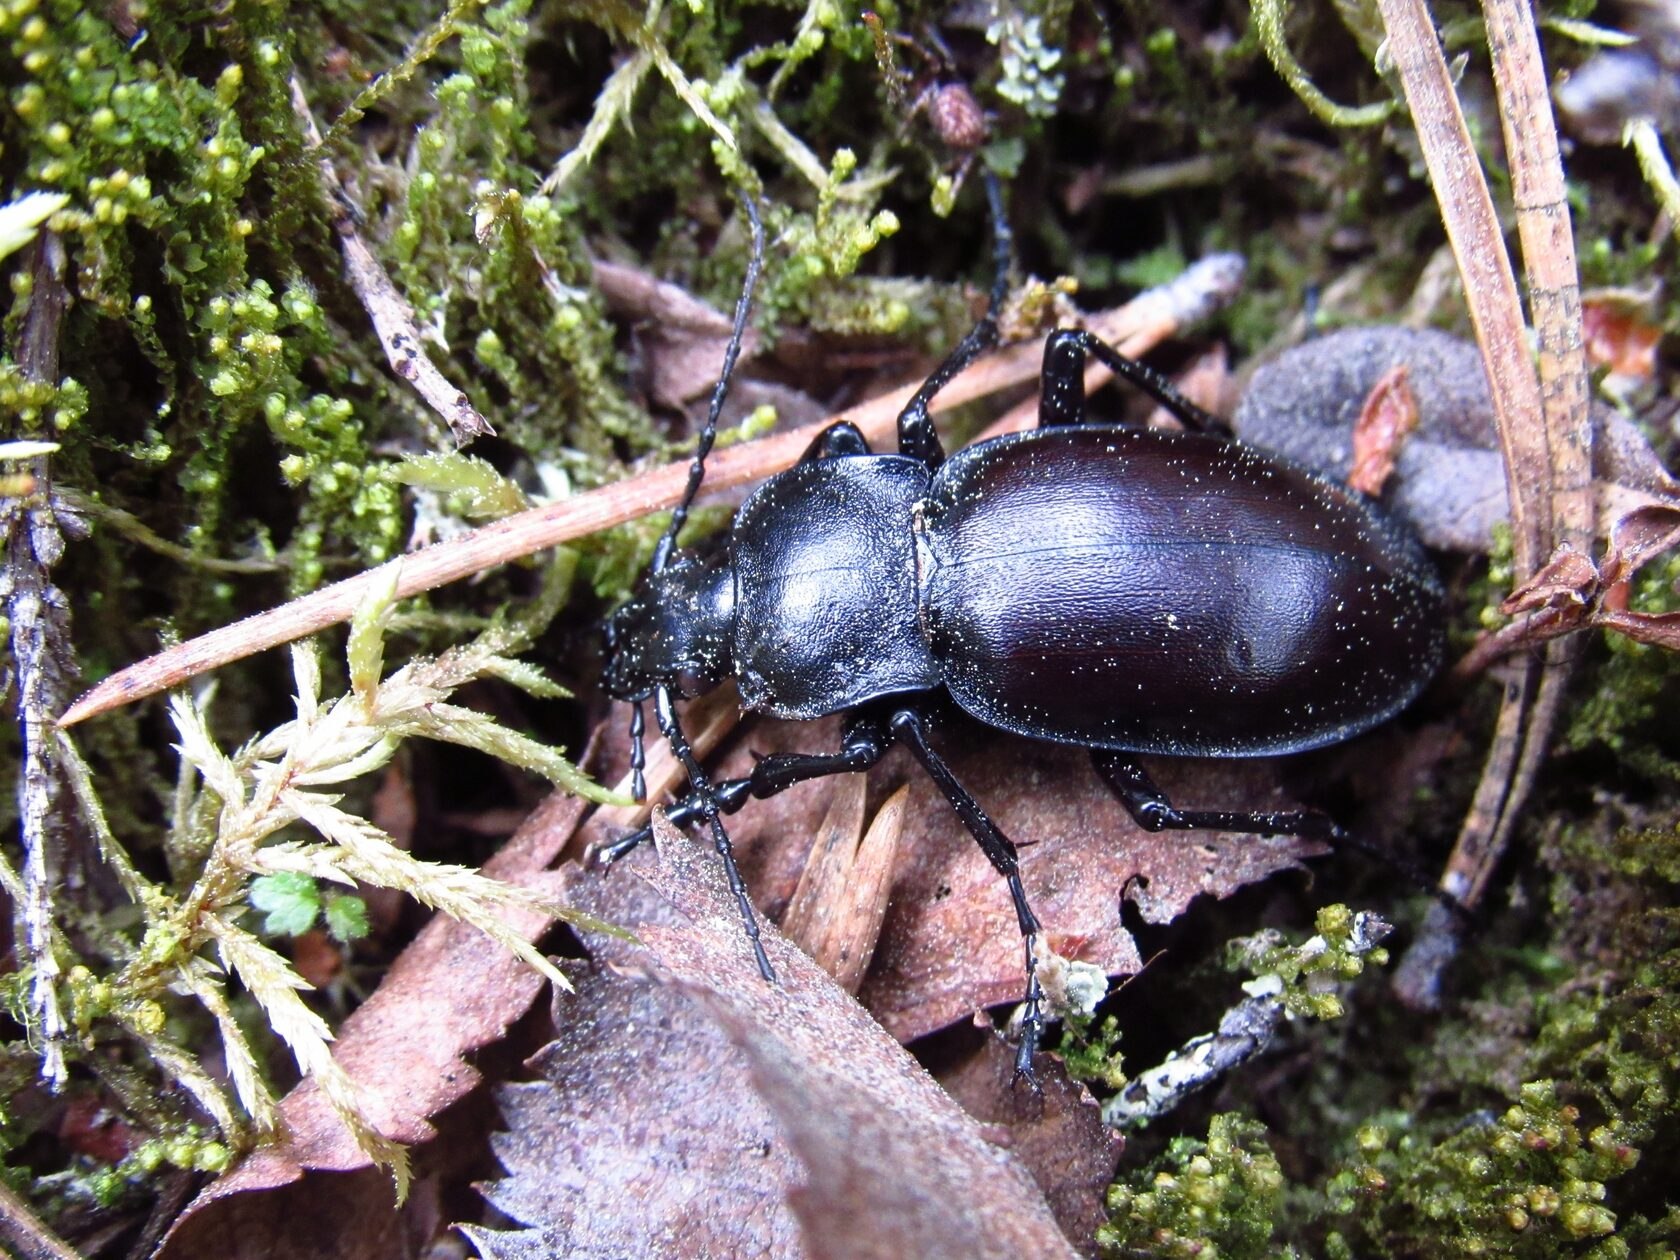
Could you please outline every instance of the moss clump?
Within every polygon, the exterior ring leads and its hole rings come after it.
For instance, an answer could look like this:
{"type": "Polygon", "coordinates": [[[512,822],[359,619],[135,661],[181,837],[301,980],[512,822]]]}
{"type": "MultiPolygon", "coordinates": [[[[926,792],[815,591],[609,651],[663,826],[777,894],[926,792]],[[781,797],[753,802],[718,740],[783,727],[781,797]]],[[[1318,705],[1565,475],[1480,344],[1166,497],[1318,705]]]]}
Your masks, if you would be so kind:
{"type": "Polygon", "coordinates": [[[1296,1255],[1295,1249],[1274,1245],[1274,1222],[1287,1184],[1277,1159],[1267,1144],[1265,1127],[1236,1114],[1215,1115],[1205,1140],[1176,1138],[1163,1156],[1127,1185],[1113,1185],[1106,1196],[1111,1219],[1098,1231],[1097,1240],[1105,1256],[1146,1256],[1229,1260],[1296,1255]]]}
{"type": "Polygon", "coordinates": [[[452,378],[462,380],[477,409],[493,418],[500,433],[527,451],[558,459],[584,485],[598,484],[614,466],[614,440],[643,451],[655,440],[647,417],[622,391],[626,370],[598,294],[590,286],[590,260],[576,198],[541,194],[542,167],[535,159],[526,66],[535,38],[525,0],[488,6],[460,29],[460,68],[437,83],[433,116],[416,133],[407,157],[413,173],[391,207],[393,271],[424,328],[435,330],[439,351],[459,340],[468,348],[452,378]]]}
{"type": "MultiPolygon", "coordinates": [[[[1327,1185],[1330,1210],[1367,1216],[1356,1231],[1333,1233],[1326,1247],[1330,1254],[1401,1256],[1410,1254],[1548,1256],[1570,1253],[1581,1244],[1605,1238],[1616,1230],[1617,1215],[1606,1206],[1606,1182],[1629,1171],[1638,1161],[1638,1151],[1619,1139],[1615,1125],[1582,1129],[1580,1109],[1560,1100],[1557,1081],[1534,1081],[1522,1087],[1519,1101],[1497,1116],[1475,1119],[1460,1132],[1436,1140],[1378,1123],[1360,1129],[1354,1157],[1327,1185]]],[[[1616,1255],[1614,1248],[1592,1254],[1616,1255]]]]}
{"type": "Polygon", "coordinates": [[[1355,915],[1346,905],[1337,904],[1321,908],[1315,916],[1316,935],[1299,945],[1288,944],[1279,934],[1268,932],[1233,942],[1228,949],[1228,966],[1250,972],[1270,991],[1275,991],[1288,1015],[1323,1020],[1340,1018],[1345,1009],[1337,988],[1359,977],[1367,965],[1385,966],[1389,952],[1375,943],[1392,929],[1376,917],[1355,915]]]}

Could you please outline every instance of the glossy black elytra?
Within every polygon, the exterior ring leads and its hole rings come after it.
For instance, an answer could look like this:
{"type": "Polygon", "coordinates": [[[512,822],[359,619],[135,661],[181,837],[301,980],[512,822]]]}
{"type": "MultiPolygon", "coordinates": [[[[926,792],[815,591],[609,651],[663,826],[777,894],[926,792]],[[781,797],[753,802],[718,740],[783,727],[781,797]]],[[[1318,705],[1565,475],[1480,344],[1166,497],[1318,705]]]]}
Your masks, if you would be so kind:
{"type": "MultiPolygon", "coordinates": [[[[946,459],[927,412],[934,394],[996,340],[995,314],[1005,288],[1010,242],[997,184],[988,178],[999,268],[988,311],[898,416],[899,454],[875,455],[850,424],[828,428],[795,468],[767,480],[741,505],[725,547],[705,557],[676,555],[672,522],[639,593],[610,619],[605,689],[636,704],[633,761],[641,765],[640,701],[652,697],[659,726],[689,775],[690,793],[668,811],[673,821],[709,823],[765,976],[772,976],[720,816],[810,778],[869,769],[899,740],[925,768],[1008,885],[1025,943],[1028,987],[1017,1071],[1028,1075],[1041,1024],[1035,948],[1039,929],[1018,874],[1016,850],[931,747],[923,707],[941,690],[981,721],[1021,736],[1091,747],[1098,770],[1145,829],[1205,829],[1335,839],[1340,831],[1319,813],[1179,810],[1156,788],[1135,754],[1242,757],[1303,751],[1344,740],[1393,716],[1416,696],[1438,667],[1443,647],[1443,589],[1419,545],[1352,490],[1224,437],[1222,425],[1148,370],[1083,331],[1060,330],[1046,342],[1038,429],[977,444],[946,459]],[[848,713],[838,753],[765,757],[749,777],[713,783],[687,747],[675,703],[733,675],[748,708],[789,719],[848,713]],[[1085,421],[1083,367],[1090,354],[1160,401],[1193,431],[1175,434],[1085,421]]],[[[729,375],[726,367],[689,481],[693,499],[729,375]]],[[[645,828],[601,851],[610,862],[648,836],[645,828]]],[[[735,315],[743,327],[752,278],[735,315]]]]}

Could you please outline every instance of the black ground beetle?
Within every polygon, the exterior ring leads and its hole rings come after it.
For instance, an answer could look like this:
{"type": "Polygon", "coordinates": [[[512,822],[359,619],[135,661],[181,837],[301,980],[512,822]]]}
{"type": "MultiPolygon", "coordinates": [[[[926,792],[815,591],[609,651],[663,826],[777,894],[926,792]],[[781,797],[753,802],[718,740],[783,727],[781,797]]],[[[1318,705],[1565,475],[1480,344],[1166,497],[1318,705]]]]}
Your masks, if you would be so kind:
{"type": "MultiPolygon", "coordinates": [[[[1153,783],[1135,754],[1237,758],[1298,752],[1344,740],[1391,717],[1417,696],[1443,655],[1443,587],[1418,543],[1352,490],[1245,446],[1153,372],[1081,330],[1056,331],[1046,342],[1038,429],[975,444],[947,459],[927,413],[934,394],[997,340],[996,314],[1006,286],[1011,242],[997,181],[987,178],[998,269],[987,312],[899,414],[897,455],[872,454],[857,428],[841,422],[824,431],[797,466],[764,482],[739,508],[726,546],[704,557],[676,554],[674,535],[699,483],[734,359],[726,360],[683,501],[637,595],[610,619],[606,691],[634,703],[632,764],[642,765],[641,700],[653,698],[659,727],[688,773],[691,791],[668,811],[673,822],[708,822],[763,972],[773,979],[720,816],[816,776],[868,770],[899,740],[925,768],[1008,885],[1025,943],[1028,990],[1016,1071],[1028,1076],[1041,1023],[1036,943],[1040,929],[1019,878],[1016,849],[931,746],[925,707],[942,689],[978,720],[1018,735],[1090,747],[1099,772],[1145,829],[1205,829],[1337,839],[1342,833],[1320,813],[1178,810],[1153,783]],[[732,675],[746,708],[793,720],[848,713],[838,753],[766,756],[747,778],[713,782],[691,753],[675,705],[732,675]],[[1190,431],[1179,434],[1086,421],[1083,376],[1089,354],[1166,406],[1190,431]]],[[[763,235],[749,198],[755,256],[735,319],[744,328],[763,235]]],[[[645,828],[602,850],[601,861],[620,857],[649,835],[645,828]]]]}

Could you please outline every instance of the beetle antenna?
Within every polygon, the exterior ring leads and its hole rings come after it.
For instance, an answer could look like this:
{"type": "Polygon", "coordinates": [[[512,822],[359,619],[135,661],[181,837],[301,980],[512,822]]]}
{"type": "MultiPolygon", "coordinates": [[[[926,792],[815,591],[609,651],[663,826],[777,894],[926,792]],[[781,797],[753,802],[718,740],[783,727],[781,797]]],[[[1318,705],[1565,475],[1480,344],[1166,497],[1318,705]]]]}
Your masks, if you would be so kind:
{"type": "Polygon", "coordinates": [[[700,813],[709,825],[716,850],[723,862],[729,887],[735,899],[760,972],[767,981],[775,982],[775,974],[763,946],[757,919],[733,853],[731,841],[722,822],[716,792],[710,778],[696,758],[676,714],[674,690],[667,684],[659,684],[654,690],[656,721],[675,755],[688,775],[691,795],[698,803],[700,813]]]}
{"type": "Polygon", "coordinates": [[[996,337],[996,324],[1003,304],[1008,294],[1009,278],[1012,256],[1013,235],[1004,203],[1002,184],[995,172],[986,167],[981,178],[986,191],[993,229],[994,275],[992,288],[989,294],[986,318],[994,327],[993,336],[996,337]]]}
{"type": "Polygon", "coordinates": [[[657,573],[665,568],[676,545],[676,540],[703,480],[706,459],[715,441],[719,422],[743,344],[755,289],[762,270],[765,248],[765,235],[755,193],[744,189],[741,200],[751,228],[751,249],[742,287],[735,309],[732,328],[719,378],[714,388],[706,419],[698,439],[685,490],[653,555],[649,571],[657,573]]]}
{"type": "Polygon", "coordinates": [[[644,735],[645,724],[643,700],[631,700],[631,714],[629,730],[630,746],[631,793],[633,800],[639,803],[646,799],[645,767],[646,763],[644,735]]]}

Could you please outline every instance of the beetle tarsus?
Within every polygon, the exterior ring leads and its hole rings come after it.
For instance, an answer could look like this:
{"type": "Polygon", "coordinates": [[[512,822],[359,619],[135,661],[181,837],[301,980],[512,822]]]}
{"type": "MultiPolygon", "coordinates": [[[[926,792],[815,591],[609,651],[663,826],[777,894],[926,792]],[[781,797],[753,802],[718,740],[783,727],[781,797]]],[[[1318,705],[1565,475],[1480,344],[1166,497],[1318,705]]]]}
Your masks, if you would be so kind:
{"type": "Polygon", "coordinates": [[[656,720],[674,755],[687,773],[690,785],[690,797],[699,815],[704,817],[712,833],[715,848],[723,863],[729,888],[737,903],[738,910],[761,973],[767,981],[774,981],[775,975],[763,946],[756,915],[733,852],[732,844],[723,823],[716,789],[695,756],[676,714],[674,689],[668,685],[659,685],[654,691],[656,720]]]}
{"type": "MultiPolygon", "coordinates": [[[[1023,935],[1026,973],[1028,980],[1020,1024],[1020,1034],[1016,1049],[1013,1080],[1018,1083],[1023,1081],[1035,1092],[1041,1092],[1034,1068],[1034,1057],[1043,1032],[1042,989],[1038,976],[1037,944],[1038,932],[1034,930],[1023,935]]],[[[1013,883],[1019,885],[1018,877],[1013,883]]]]}
{"type": "Polygon", "coordinates": [[[643,827],[615,841],[598,846],[589,854],[589,865],[596,869],[605,870],[626,856],[652,835],[651,827],[643,827]]]}
{"type": "MultiPolygon", "coordinates": [[[[611,842],[598,846],[591,854],[591,863],[602,870],[626,856],[641,844],[652,839],[652,825],[645,825],[611,842]]],[[[752,780],[740,777],[711,785],[711,796],[718,813],[731,814],[736,813],[750,796],[752,780]]],[[[664,808],[665,817],[674,826],[683,827],[705,816],[705,809],[696,796],[690,794],[664,808]]]]}

